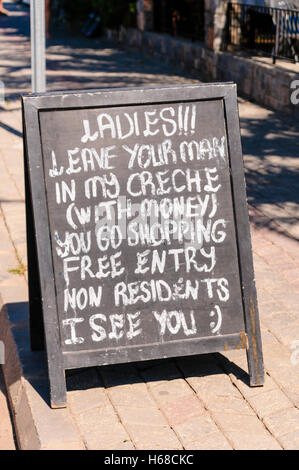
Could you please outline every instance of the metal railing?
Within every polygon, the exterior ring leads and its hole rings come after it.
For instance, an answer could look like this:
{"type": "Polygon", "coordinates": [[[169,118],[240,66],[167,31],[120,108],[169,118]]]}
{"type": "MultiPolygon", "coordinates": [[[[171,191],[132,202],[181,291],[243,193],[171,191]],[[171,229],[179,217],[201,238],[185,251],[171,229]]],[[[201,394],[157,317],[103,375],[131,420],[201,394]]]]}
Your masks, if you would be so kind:
{"type": "Polygon", "coordinates": [[[264,7],[239,3],[228,3],[226,41],[227,45],[234,49],[247,50],[262,55],[272,55],[274,64],[278,57],[279,58],[290,60],[294,62],[298,62],[299,48],[299,11],[295,10],[264,7]]]}

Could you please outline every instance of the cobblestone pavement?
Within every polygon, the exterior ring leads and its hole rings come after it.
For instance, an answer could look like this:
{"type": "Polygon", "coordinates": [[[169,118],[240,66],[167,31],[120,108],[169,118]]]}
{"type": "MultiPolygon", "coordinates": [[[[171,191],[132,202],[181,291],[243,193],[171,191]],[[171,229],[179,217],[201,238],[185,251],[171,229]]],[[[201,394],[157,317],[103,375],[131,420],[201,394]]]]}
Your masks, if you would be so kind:
{"type": "MultiPolygon", "coordinates": [[[[299,183],[298,126],[286,117],[240,99],[240,113],[257,289],[261,321],[266,376],[265,387],[253,388],[248,387],[246,354],[242,351],[231,351],[194,357],[80,370],[67,374],[69,425],[62,432],[60,448],[68,448],[68,442],[75,440],[74,448],[99,449],[299,449],[299,242],[299,183]]],[[[21,118],[19,101],[11,101],[0,110],[0,293],[4,303],[19,303],[27,300],[26,253],[21,118]]],[[[94,52],[90,42],[78,49],[78,39],[66,36],[67,46],[52,45],[49,52],[51,88],[76,88],[105,86],[186,83],[196,80],[168,69],[164,65],[135,53],[116,49],[98,41],[94,52]]],[[[0,42],[6,41],[8,47],[0,52],[0,79],[4,69],[7,78],[8,96],[28,88],[29,68],[29,47],[26,35],[26,9],[8,2],[6,7],[15,12],[14,16],[0,23],[0,42]],[[21,39],[18,35],[21,24],[25,35],[21,39]],[[12,49],[16,51],[15,56],[8,54],[12,49]]],[[[2,435],[0,426],[0,449],[2,435]]]]}

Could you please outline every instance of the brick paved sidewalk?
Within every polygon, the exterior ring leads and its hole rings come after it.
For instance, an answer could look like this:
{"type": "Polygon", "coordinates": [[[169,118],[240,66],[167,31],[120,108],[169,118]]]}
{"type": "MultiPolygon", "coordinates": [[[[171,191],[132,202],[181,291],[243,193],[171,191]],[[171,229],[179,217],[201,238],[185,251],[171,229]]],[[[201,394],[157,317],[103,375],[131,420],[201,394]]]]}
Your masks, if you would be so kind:
{"type": "MultiPolygon", "coordinates": [[[[65,424],[57,428],[57,436],[48,436],[48,448],[120,449],[299,449],[299,443],[299,242],[299,160],[298,149],[299,129],[288,118],[256,105],[240,100],[240,114],[251,220],[251,228],[266,372],[265,387],[252,389],[248,385],[246,355],[244,351],[233,351],[188,358],[88,369],[68,373],[67,381],[69,409],[65,410],[51,410],[39,395],[40,413],[44,413],[55,430],[55,422],[65,424]]],[[[0,294],[15,318],[23,317],[27,299],[26,252],[20,102],[10,102],[0,113],[0,294]]],[[[78,51],[78,39],[68,37],[63,57],[61,45],[52,45],[50,49],[51,76],[50,88],[60,88],[64,82],[67,87],[78,88],[99,86],[185,83],[195,80],[183,76],[154,61],[136,53],[117,50],[99,41],[95,52],[86,41],[78,51]],[[83,66],[93,59],[92,72],[83,66]]],[[[28,88],[28,39],[25,33],[21,45],[16,32],[4,37],[8,45],[5,54],[14,47],[18,60],[24,60],[8,86],[11,97],[16,91],[28,88]]],[[[6,28],[15,21],[16,30],[25,7],[7,5],[16,12],[15,19],[6,20],[6,28]]],[[[28,436],[18,436],[24,448],[29,448],[28,436]]],[[[34,395],[35,385],[29,374],[29,382],[34,395]]],[[[5,33],[0,21],[0,42],[5,33]]],[[[12,65],[6,62],[7,72],[12,65]]]]}

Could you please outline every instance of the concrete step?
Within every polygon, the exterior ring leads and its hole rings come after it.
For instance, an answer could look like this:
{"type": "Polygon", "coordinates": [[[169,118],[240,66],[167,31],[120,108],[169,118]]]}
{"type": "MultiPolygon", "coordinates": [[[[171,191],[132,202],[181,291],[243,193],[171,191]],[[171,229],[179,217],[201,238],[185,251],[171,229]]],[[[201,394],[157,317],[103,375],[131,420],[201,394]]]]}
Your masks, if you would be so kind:
{"type": "Polygon", "coordinates": [[[3,376],[1,366],[0,367],[0,417],[1,415],[0,424],[0,450],[16,450],[16,445],[13,426],[8,403],[6,390],[3,376]]]}

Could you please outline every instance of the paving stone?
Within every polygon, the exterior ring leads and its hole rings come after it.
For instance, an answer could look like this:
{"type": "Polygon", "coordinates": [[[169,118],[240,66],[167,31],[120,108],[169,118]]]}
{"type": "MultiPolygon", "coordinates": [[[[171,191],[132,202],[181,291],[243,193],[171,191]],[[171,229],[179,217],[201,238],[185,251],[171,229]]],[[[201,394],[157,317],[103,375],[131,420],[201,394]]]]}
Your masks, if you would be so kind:
{"type": "Polygon", "coordinates": [[[287,385],[283,390],[286,395],[289,399],[294,405],[295,407],[299,409],[299,387],[296,388],[298,389],[290,388],[287,385]]]}
{"type": "Polygon", "coordinates": [[[2,283],[2,285],[0,285],[0,290],[3,301],[6,304],[22,302],[26,301],[28,298],[28,287],[25,282],[25,280],[23,280],[18,283],[14,282],[12,282],[8,285],[7,283],[2,283]]]}
{"type": "Polygon", "coordinates": [[[231,432],[227,432],[226,435],[236,450],[280,450],[282,449],[279,443],[268,433],[247,434],[245,431],[245,433],[241,430],[239,431],[231,432]]]}
{"type": "Polygon", "coordinates": [[[107,404],[104,406],[100,406],[93,408],[87,410],[83,412],[76,416],[76,420],[81,430],[87,431],[90,430],[92,431],[97,429],[100,425],[106,428],[110,424],[116,424],[121,422],[116,414],[114,409],[111,404],[107,404]]]}
{"type": "Polygon", "coordinates": [[[104,389],[98,388],[94,388],[86,390],[80,390],[69,392],[67,393],[69,406],[71,407],[72,413],[77,414],[81,413],[88,410],[92,408],[103,406],[107,406],[109,402],[104,389]]]}
{"type": "Polygon", "coordinates": [[[299,410],[296,408],[287,408],[289,409],[282,410],[265,417],[264,422],[267,427],[270,431],[275,437],[279,437],[289,433],[294,432],[299,430],[299,410]]]}
{"type": "Polygon", "coordinates": [[[235,385],[240,392],[250,404],[250,398],[252,397],[259,396],[269,391],[278,390],[278,386],[271,377],[266,374],[264,384],[262,387],[251,387],[249,384],[249,377],[243,378],[238,378],[232,375],[232,379],[235,385]]]}
{"type": "Polygon", "coordinates": [[[289,433],[279,437],[279,441],[284,449],[287,450],[297,450],[298,452],[299,446],[299,431],[296,431],[289,433]]]}
{"type": "Polygon", "coordinates": [[[205,414],[206,415],[189,418],[185,422],[174,425],[173,428],[179,437],[184,446],[185,446],[196,441],[200,441],[210,435],[219,432],[219,430],[215,423],[209,415],[205,414]]]}
{"type": "Polygon", "coordinates": [[[197,378],[195,377],[188,378],[186,379],[194,389],[201,400],[205,403],[207,403],[210,397],[216,394],[220,396],[227,397],[235,397],[239,398],[240,393],[237,389],[232,383],[230,379],[227,375],[224,374],[220,376],[210,376],[197,378]]]}
{"type": "Polygon", "coordinates": [[[293,237],[284,236],[280,236],[282,235],[273,231],[266,231],[265,234],[266,238],[270,240],[276,244],[277,245],[292,258],[296,261],[296,253],[298,249],[298,241],[292,238],[293,237]]]}
{"type": "Polygon", "coordinates": [[[275,334],[279,341],[283,343],[285,345],[289,347],[291,347],[292,343],[293,343],[298,340],[299,336],[299,322],[290,322],[287,326],[283,326],[281,329],[277,329],[275,330],[275,334]]]}
{"type": "Polygon", "coordinates": [[[117,411],[119,415],[122,422],[123,422],[127,427],[128,423],[142,425],[153,426],[157,427],[158,426],[163,426],[167,425],[167,422],[160,410],[156,408],[151,408],[147,407],[141,408],[136,408],[133,406],[118,406],[117,411]]]}
{"type": "Polygon", "coordinates": [[[86,450],[86,449],[83,443],[78,444],[78,443],[60,441],[58,442],[54,442],[49,445],[40,447],[42,448],[40,449],[44,451],[50,450],[49,451],[57,450],[55,451],[61,451],[65,450],[70,451],[86,450]]]}
{"type": "Polygon", "coordinates": [[[267,432],[264,424],[260,421],[256,415],[240,415],[236,413],[232,413],[212,412],[212,416],[215,421],[219,427],[224,433],[226,435],[230,432],[238,432],[244,435],[259,434],[263,434],[267,432]]]}
{"type": "Polygon", "coordinates": [[[299,373],[298,366],[292,364],[291,359],[291,351],[289,351],[286,357],[277,358],[275,355],[265,354],[265,362],[268,372],[279,385],[281,389],[288,388],[293,388],[294,390],[298,389],[299,377],[299,373]]]}
{"type": "Polygon", "coordinates": [[[279,342],[276,336],[264,327],[263,328],[262,320],[261,323],[261,329],[262,345],[263,345],[267,344],[268,346],[272,344],[276,344],[279,342]]]}
{"type": "Polygon", "coordinates": [[[127,427],[133,442],[137,450],[182,450],[182,445],[176,435],[173,431],[169,426],[152,426],[136,424],[129,423],[127,427]]]}
{"type": "Polygon", "coordinates": [[[292,408],[293,405],[283,392],[279,388],[268,392],[261,393],[250,398],[249,401],[250,404],[253,408],[258,416],[262,419],[266,416],[281,410],[289,408],[292,408]]]}
{"type": "Polygon", "coordinates": [[[250,416],[255,415],[255,414],[251,407],[245,402],[241,394],[237,397],[233,396],[223,396],[216,392],[215,394],[211,394],[210,398],[205,397],[205,405],[208,410],[212,413],[235,413],[239,415],[250,416]]]}
{"type": "Polygon", "coordinates": [[[295,280],[297,281],[291,281],[291,284],[294,289],[296,289],[297,292],[299,292],[299,280],[295,280]]]}
{"type": "Polygon", "coordinates": [[[296,319],[297,317],[296,313],[298,312],[299,299],[299,295],[296,293],[297,294],[287,295],[286,293],[284,298],[282,295],[281,300],[286,307],[287,310],[292,313],[296,315],[296,319]]]}
{"type": "Polygon", "coordinates": [[[297,266],[295,267],[286,269],[282,269],[282,273],[288,282],[299,281],[299,266],[297,266]]]}
{"type": "Polygon", "coordinates": [[[82,436],[88,450],[114,449],[115,450],[124,445],[131,447],[131,443],[129,435],[121,423],[117,419],[113,410],[109,409],[109,407],[91,409],[88,413],[82,413],[77,419],[82,436]]]}
{"type": "Polygon", "coordinates": [[[135,448],[131,441],[124,441],[122,442],[117,444],[115,451],[116,450],[121,450],[119,451],[126,450],[135,450],[135,448]]]}
{"type": "Polygon", "coordinates": [[[122,446],[131,448],[130,438],[126,430],[119,420],[113,408],[110,404],[105,404],[104,406],[96,407],[85,411],[77,415],[76,416],[76,422],[86,446],[88,450],[111,449],[117,449],[122,446]]]}
{"type": "MultiPolygon", "coordinates": [[[[238,377],[248,377],[248,367],[247,358],[245,350],[231,350],[222,352],[219,356],[219,361],[227,374],[232,374],[238,377]]],[[[227,377],[226,381],[229,385],[228,377],[227,377]]]]}
{"type": "Polygon", "coordinates": [[[147,407],[151,408],[156,406],[155,402],[149,393],[144,383],[137,383],[132,385],[131,384],[112,387],[108,389],[109,397],[112,402],[116,407],[120,405],[125,406],[133,406],[137,408],[147,407]]]}
{"type": "Polygon", "coordinates": [[[186,450],[232,450],[233,448],[232,447],[222,433],[218,432],[210,434],[208,436],[204,437],[200,440],[186,444],[185,447],[186,450]]]}
{"type": "Polygon", "coordinates": [[[175,400],[165,401],[160,405],[160,408],[167,420],[170,426],[181,423],[181,422],[185,421],[191,417],[198,416],[205,414],[205,409],[203,405],[196,396],[191,395],[187,394],[189,395],[177,397],[175,400]]]}
{"type": "Polygon", "coordinates": [[[271,307],[268,307],[264,308],[265,305],[269,304],[269,303],[273,305],[273,298],[266,290],[261,288],[257,291],[257,295],[259,308],[260,311],[263,306],[262,311],[269,311],[269,309],[271,314],[272,312],[272,311],[271,307]]]}
{"type": "Polygon", "coordinates": [[[152,393],[154,397],[159,404],[163,403],[167,403],[181,396],[193,398],[193,392],[189,385],[187,384],[185,380],[181,379],[172,379],[174,380],[163,381],[163,383],[156,386],[152,389],[152,393]]]}
{"type": "Polygon", "coordinates": [[[294,320],[293,316],[292,316],[286,312],[279,312],[274,314],[267,318],[263,317],[262,320],[263,324],[272,332],[276,335],[280,333],[282,329],[286,326],[291,326],[296,327],[296,320],[294,320]]]}
{"type": "Polygon", "coordinates": [[[265,304],[263,304],[259,306],[259,310],[260,316],[262,320],[268,318],[268,320],[266,323],[266,319],[264,322],[267,327],[267,323],[271,322],[271,317],[278,313],[284,314],[282,305],[278,303],[273,301],[273,298],[272,301],[265,304]]]}
{"type": "Polygon", "coordinates": [[[271,375],[278,384],[281,389],[286,391],[291,388],[295,391],[299,392],[297,391],[299,390],[298,381],[298,375],[299,377],[298,371],[295,370],[292,366],[286,370],[283,366],[281,367],[277,367],[276,369],[272,368],[271,369],[269,368],[271,375]]]}

